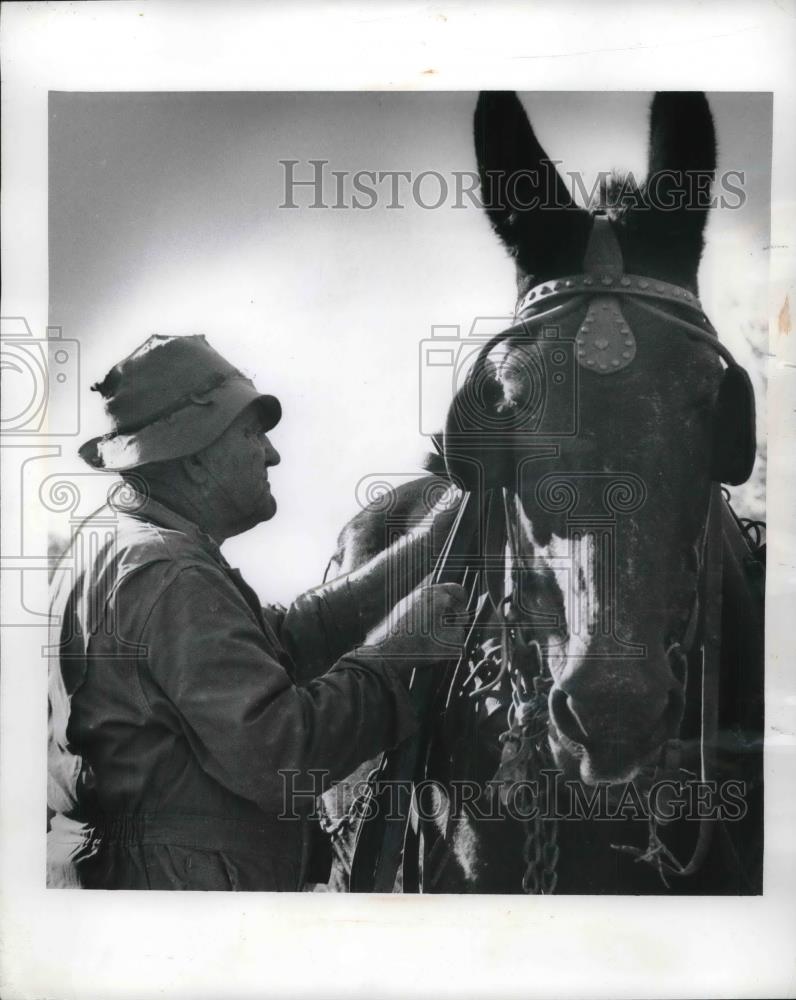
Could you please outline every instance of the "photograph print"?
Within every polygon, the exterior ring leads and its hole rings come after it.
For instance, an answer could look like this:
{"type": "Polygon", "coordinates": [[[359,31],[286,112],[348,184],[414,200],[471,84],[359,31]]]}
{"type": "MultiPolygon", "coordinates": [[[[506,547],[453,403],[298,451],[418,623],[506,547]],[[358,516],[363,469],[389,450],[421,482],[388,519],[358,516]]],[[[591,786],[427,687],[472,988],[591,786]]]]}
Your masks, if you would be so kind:
{"type": "Polygon", "coordinates": [[[28,469],[47,520],[51,582],[48,723],[47,887],[56,888],[444,894],[760,895],[763,883],[763,789],[766,400],[772,94],[759,92],[493,91],[471,92],[49,92],[49,325],[45,341],[21,319],[3,319],[4,348],[48,358],[47,432],[60,447],[28,469]]]}

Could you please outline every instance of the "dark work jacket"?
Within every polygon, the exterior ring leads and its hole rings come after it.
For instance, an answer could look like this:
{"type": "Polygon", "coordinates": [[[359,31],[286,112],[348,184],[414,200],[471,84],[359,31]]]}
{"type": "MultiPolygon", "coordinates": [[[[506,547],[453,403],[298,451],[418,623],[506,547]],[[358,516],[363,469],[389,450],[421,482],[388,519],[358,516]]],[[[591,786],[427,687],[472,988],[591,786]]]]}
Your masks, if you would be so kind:
{"type": "Polygon", "coordinates": [[[156,502],[135,496],[131,510],[104,508],[84,523],[59,566],[53,586],[49,698],[48,806],[56,812],[48,838],[48,885],[117,888],[295,890],[303,884],[308,852],[307,815],[324,773],[330,781],[340,780],[366,759],[411,735],[417,724],[404,682],[384,660],[345,652],[358,630],[356,604],[345,590],[323,597],[311,591],[286,610],[262,610],[254,592],[225,560],[216,544],[193,524],[156,502]],[[308,793],[290,798],[289,789],[308,793]]]}

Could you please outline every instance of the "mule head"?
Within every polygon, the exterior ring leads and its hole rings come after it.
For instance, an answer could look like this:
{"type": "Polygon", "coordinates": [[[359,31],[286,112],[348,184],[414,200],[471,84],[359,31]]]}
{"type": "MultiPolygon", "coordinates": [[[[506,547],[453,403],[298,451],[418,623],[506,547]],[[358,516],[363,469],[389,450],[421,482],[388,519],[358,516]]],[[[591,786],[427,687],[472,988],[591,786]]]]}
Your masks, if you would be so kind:
{"type": "MultiPolygon", "coordinates": [[[[496,477],[516,499],[514,513],[517,553],[514,600],[522,615],[524,635],[539,642],[554,682],[550,697],[550,740],[559,765],[576,769],[585,782],[630,780],[679,731],[684,709],[684,659],[678,650],[695,612],[711,486],[717,400],[723,372],[713,348],[682,333],[683,310],[671,303],[656,317],[631,299],[619,297],[621,320],[633,333],[633,362],[607,375],[577,364],[574,343],[590,301],[584,295],[583,304],[548,329],[506,341],[488,357],[490,392],[480,392],[490,417],[506,428],[501,452],[482,450],[482,460],[500,467],[496,477]]],[[[668,282],[695,293],[716,153],[712,115],[703,94],[657,94],[651,105],[648,178],[633,198],[609,196],[604,209],[621,252],[623,273],[668,282]]],[[[516,94],[482,93],[475,113],[475,141],[486,209],[493,228],[516,262],[520,297],[540,282],[585,272],[595,217],[577,204],[535,136],[516,94]]]]}

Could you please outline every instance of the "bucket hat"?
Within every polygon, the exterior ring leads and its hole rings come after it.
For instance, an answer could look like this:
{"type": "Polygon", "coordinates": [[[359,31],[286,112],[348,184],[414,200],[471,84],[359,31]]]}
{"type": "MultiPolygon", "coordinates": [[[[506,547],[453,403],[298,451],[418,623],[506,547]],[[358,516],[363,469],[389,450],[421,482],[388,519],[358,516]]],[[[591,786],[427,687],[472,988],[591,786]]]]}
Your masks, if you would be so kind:
{"type": "Polygon", "coordinates": [[[79,454],[92,468],[121,471],[152,462],[177,458],[198,452],[215,441],[248,405],[258,403],[265,431],[272,429],[281,417],[281,405],[276,397],[259,393],[254,383],[214,350],[203,335],[179,336],[153,335],[125,359],[113,366],[104,379],[90,387],[102,395],[111,428],[104,435],[92,438],[79,448],[79,454]]]}

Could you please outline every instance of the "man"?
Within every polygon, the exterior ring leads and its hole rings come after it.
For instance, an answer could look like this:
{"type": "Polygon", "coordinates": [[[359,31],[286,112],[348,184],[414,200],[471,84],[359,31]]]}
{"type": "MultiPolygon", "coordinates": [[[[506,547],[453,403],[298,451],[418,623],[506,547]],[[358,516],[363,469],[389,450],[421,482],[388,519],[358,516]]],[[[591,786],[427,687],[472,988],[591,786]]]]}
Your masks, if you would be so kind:
{"type": "Polygon", "coordinates": [[[54,815],[48,839],[48,885],[76,887],[295,890],[303,884],[308,866],[310,825],[285,798],[286,787],[306,787],[310,770],[338,781],[363,761],[410,736],[418,723],[406,688],[412,668],[451,660],[464,640],[461,626],[443,628],[443,618],[463,609],[463,589],[453,585],[428,587],[410,595],[393,629],[373,632],[356,652],[349,652],[390,609],[385,605],[409,593],[418,581],[418,557],[440,520],[351,575],[300,597],[287,611],[262,609],[254,592],[219,552],[223,541],[273,517],[276,508],[267,473],[280,459],[267,435],[282,416],[278,400],[261,393],[201,337],[154,337],[117,365],[93,388],[103,395],[113,430],[84,444],[79,453],[92,467],[119,472],[125,481],[111,510],[103,509],[81,526],[62,565],[53,600],[53,654],[50,680],[48,800],[54,815]],[[415,635],[412,625],[420,614],[432,617],[431,635],[415,635]]]}

